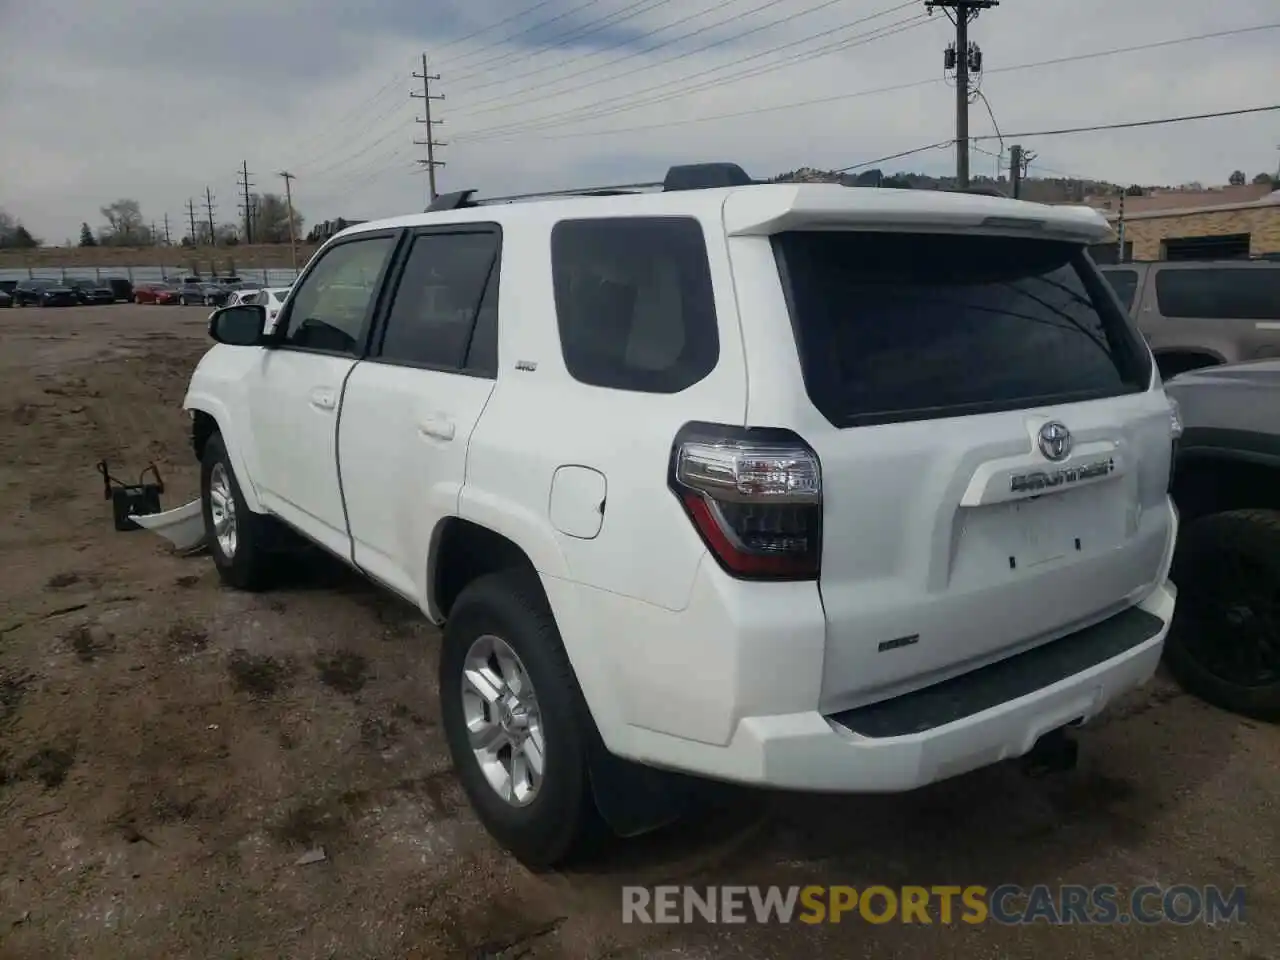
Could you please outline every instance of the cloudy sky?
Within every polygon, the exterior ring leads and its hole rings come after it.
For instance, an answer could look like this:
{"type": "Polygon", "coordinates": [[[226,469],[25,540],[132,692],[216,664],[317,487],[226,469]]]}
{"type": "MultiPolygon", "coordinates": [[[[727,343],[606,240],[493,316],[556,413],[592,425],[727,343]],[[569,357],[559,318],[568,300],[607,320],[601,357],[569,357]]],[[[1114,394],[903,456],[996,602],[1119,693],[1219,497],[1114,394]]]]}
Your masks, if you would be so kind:
{"type": "MultiPolygon", "coordinates": [[[[425,50],[445,100],[431,104],[441,124],[439,190],[473,187],[491,193],[659,179],[671,162],[734,159],[760,178],[802,166],[845,167],[942,140],[953,132],[954,98],[941,62],[953,28],[941,12],[927,18],[922,1],[864,0],[373,0],[355,5],[294,0],[41,0],[0,0],[0,205],[52,244],[77,235],[80,223],[101,224],[100,206],[118,197],[137,198],[147,219],[169,215],[177,237],[189,200],[212,188],[219,221],[235,220],[237,170],[246,160],[256,189],[280,190],[279,170],[293,172],[296,204],[310,223],[330,217],[368,218],[421,209],[427,182],[419,169],[422,101],[409,98],[425,50]]],[[[986,60],[982,89],[1005,135],[1256,106],[1276,102],[1279,28],[1039,67],[1042,61],[1280,22],[1280,3],[1267,0],[1005,0],[970,28],[986,60]]],[[[1037,157],[1031,172],[1146,183],[1224,182],[1233,169],[1274,172],[1280,159],[1280,112],[1151,128],[1071,136],[1018,137],[1037,157]]],[[[935,149],[881,165],[884,169],[938,173],[954,168],[953,150],[935,149]]],[[[981,101],[971,111],[973,135],[992,135],[992,120],[981,101]]],[[[974,172],[994,172],[996,157],[976,153],[974,172]]],[[[985,139],[978,146],[997,155],[1000,142],[985,139]]]]}

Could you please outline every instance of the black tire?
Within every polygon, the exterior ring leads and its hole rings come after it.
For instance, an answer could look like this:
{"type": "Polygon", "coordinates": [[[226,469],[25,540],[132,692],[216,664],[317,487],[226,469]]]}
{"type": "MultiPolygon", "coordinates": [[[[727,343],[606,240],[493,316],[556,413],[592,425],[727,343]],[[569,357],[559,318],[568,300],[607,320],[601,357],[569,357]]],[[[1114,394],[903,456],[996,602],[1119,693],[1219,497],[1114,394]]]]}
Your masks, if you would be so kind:
{"type": "Polygon", "coordinates": [[[1170,576],[1178,589],[1176,613],[1166,644],[1166,660],[1175,678],[1186,691],[1229,712],[1265,721],[1280,722],[1280,510],[1240,510],[1209,515],[1193,521],[1181,532],[1170,576]]]}
{"type": "Polygon", "coordinates": [[[591,721],[551,611],[534,573],[514,570],[482,576],[466,586],[456,601],[445,627],[439,667],[439,695],[445,733],[456,772],[477,816],[497,842],[531,870],[540,871],[560,866],[586,852],[595,842],[607,835],[592,796],[587,755],[591,721]],[[490,786],[470,746],[462,696],[463,663],[474,641],[487,633],[501,638],[517,654],[534,688],[545,738],[545,764],[537,795],[524,807],[513,806],[490,786]]]}
{"type": "Polygon", "coordinates": [[[206,443],[201,462],[201,502],[208,547],[221,580],[229,586],[245,591],[258,591],[269,585],[271,567],[268,546],[268,518],[252,513],[248,508],[220,434],[215,432],[206,443]],[[235,508],[236,544],[232,557],[225,553],[215,533],[210,492],[212,475],[219,465],[228,480],[235,508]]]}

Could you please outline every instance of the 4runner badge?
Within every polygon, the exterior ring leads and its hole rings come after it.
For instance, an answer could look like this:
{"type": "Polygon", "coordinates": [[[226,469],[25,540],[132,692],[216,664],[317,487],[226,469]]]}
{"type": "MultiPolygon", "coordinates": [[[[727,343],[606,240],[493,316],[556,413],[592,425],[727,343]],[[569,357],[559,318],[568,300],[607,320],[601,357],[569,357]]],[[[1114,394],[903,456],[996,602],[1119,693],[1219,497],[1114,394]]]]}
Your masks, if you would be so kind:
{"type": "Polygon", "coordinates": [[[1083,481],[1106,477],[1115,470],[1114,459],[1109,459],[1084,465],[1057,470],[1029,472],[1012,476],[1010,482],[1010,492],[1019,493],[1052,489],[1083,481]]]}

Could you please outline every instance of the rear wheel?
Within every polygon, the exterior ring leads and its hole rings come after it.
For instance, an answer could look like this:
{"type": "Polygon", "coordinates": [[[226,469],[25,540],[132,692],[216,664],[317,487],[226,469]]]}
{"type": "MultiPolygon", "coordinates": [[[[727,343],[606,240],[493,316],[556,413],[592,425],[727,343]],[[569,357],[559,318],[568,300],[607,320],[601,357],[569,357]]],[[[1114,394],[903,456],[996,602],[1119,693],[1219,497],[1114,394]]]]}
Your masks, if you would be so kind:
{"type": "Polygon", "coordinates": [[[1174,621],[1166,645],[1166,658],[1173,675],[1188,692],[1226,710],[1259,719],[1280,722],[1280,511],[1244,510],[1209,515],[1190,523],[1180,535],[1171,576],[1179,591],[1174,621]]]}
{"type": "Polygon", "coordinates": [[[588,714],[549,607],[532,572],[510,571],[479,577],[461,592],[447,620],[440,660],[439,685],[443,725],[458,777],[482,824],[503,847],[531,869],[548,869],[573,858],[604,832],[590,788],[587,754],[588,714]]]}

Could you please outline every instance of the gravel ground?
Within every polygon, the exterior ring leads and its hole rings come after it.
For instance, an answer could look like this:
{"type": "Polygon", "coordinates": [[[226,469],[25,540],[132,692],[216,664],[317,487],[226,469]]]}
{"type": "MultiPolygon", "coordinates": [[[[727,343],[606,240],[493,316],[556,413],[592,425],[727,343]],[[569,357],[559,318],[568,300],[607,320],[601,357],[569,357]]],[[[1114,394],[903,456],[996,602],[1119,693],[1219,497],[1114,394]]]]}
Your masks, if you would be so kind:
{"type": "Polygon", "coordinates": [[[731,791],[726,808],[667,832],[617,844],[571,873],[532,876],[496,849],[473,819],[450,771],[433,688],[437,636],[415,611],[327,563],[302,562],[286,587],[258,597],[221,590],[208,558],[177,558],[149,533],[116,534],[94,465],[104,456],[126,476],[155,460],[167,482],[166,508],[194,497],[198,480],[179,403],[191,368],[206,346],[203,309],[119,306],[0,312],[0,511],[11,520],[0,528],[0,958],[319,958],[461,957],[610,958],[1093,957],[1280,958],[1280,731],[1210,710],[1160,678],[1081,733],[1081,768],[1070,774],[1029,780],[1011,766],[993,768],[902,797],[807,797],[731,791]],[[920,925],[648,926],[621,923],[622,884],[1016,884],[1109,883],[1125,888],[1145,883],[1246,886],[1245,923],[1177,926],[920,925]],[[322,847],[325,860],[297,862],[322,847]]]}

